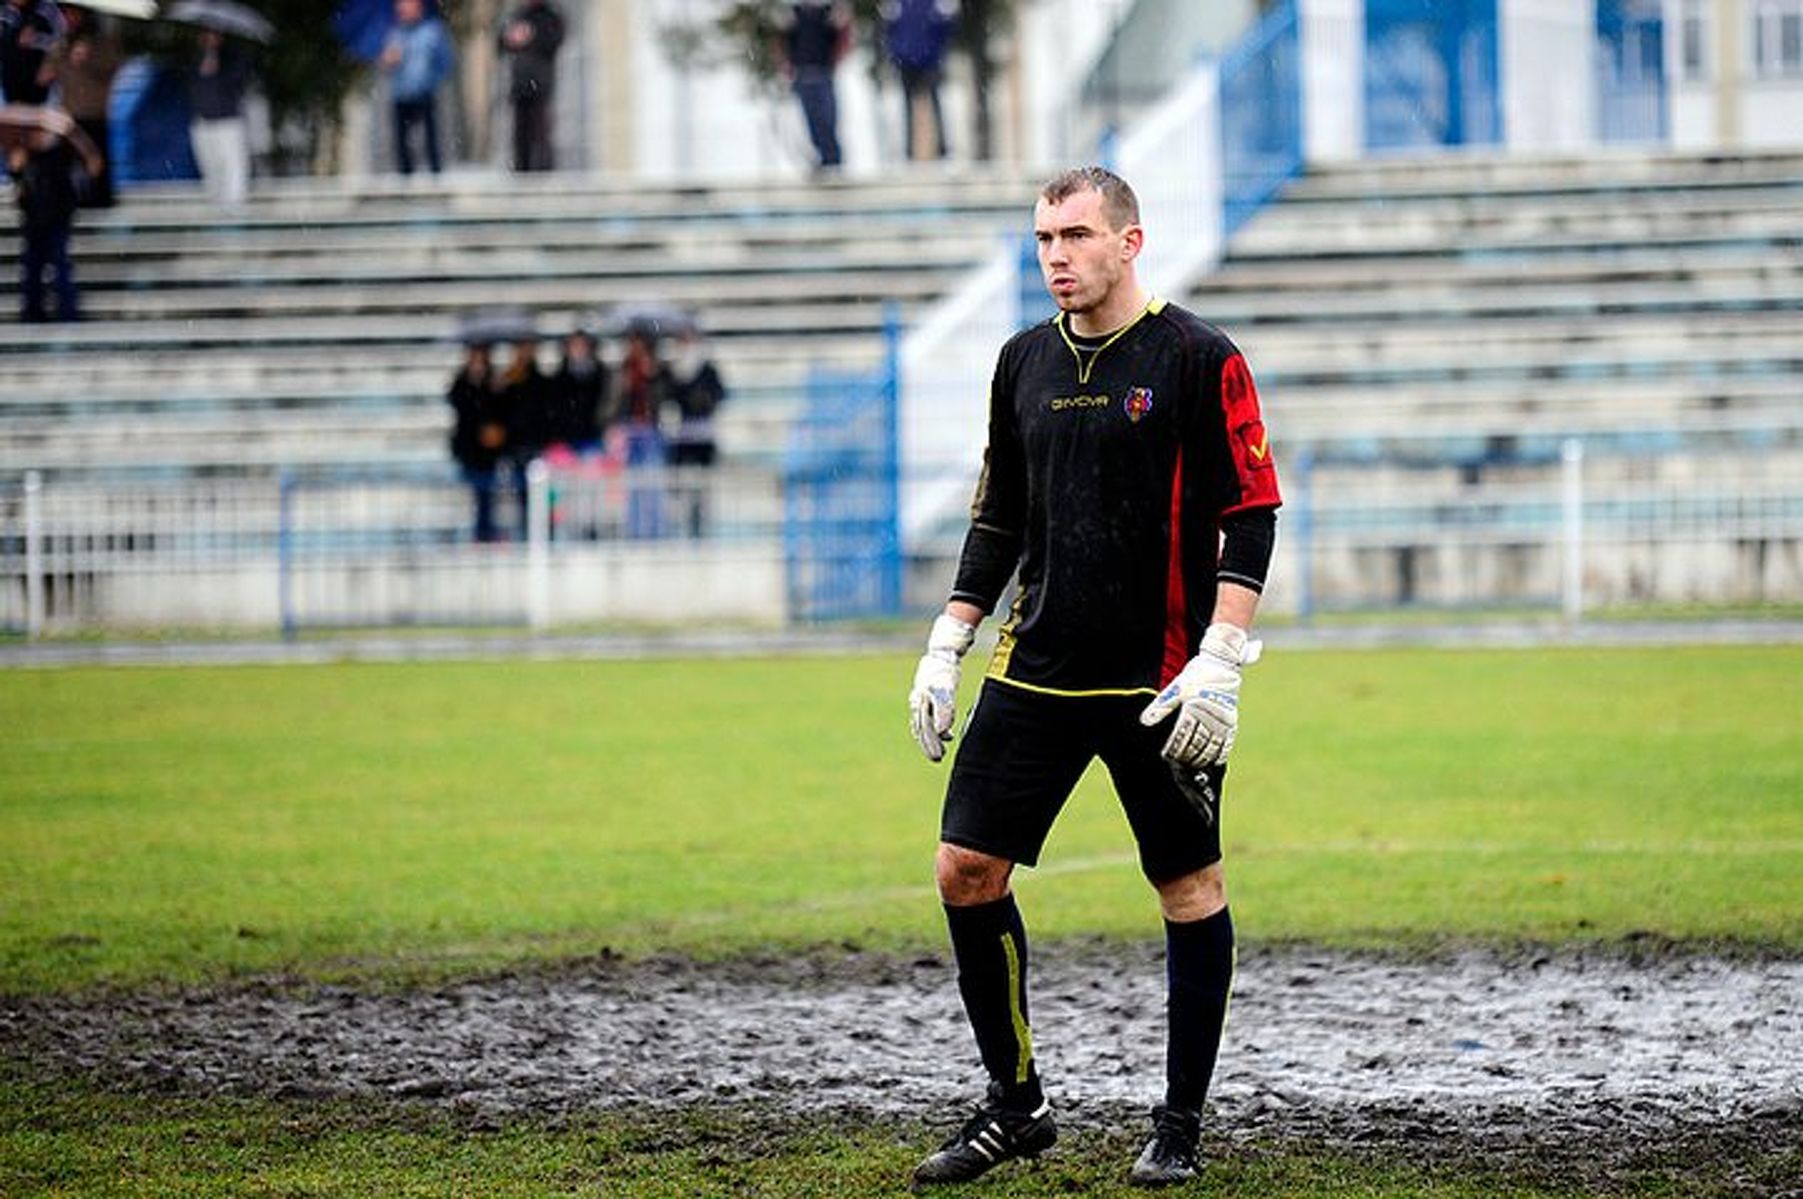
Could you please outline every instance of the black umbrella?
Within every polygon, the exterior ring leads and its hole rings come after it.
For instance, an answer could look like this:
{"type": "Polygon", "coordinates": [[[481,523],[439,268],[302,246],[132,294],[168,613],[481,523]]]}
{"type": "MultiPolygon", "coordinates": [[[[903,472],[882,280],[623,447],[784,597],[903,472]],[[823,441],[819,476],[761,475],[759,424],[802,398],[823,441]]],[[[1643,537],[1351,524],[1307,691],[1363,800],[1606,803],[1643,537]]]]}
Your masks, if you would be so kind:
{"type": "Polygon", "coordinates": [[[639,334],[654,342],[666,337],[680,336],[698,329],[694,313],[675,305],[666,303],[624,304],[611,312],[608,325],[617,336],[639,334]]]}
{"type": "Polygon", "coordinates": [[[265,43],[272,41],[276,32],[272,23],[258,11],[234,0],[179,0],[166,15],[167,19],[265,43]]]}
{"type": "Polygon", "coordinates": [[[459,323],[456,334],[458,340],[464,345],[507,343],[538,339],[540,335],[532,314],[520,310],[504,309],[472,314],[459,323]]]}

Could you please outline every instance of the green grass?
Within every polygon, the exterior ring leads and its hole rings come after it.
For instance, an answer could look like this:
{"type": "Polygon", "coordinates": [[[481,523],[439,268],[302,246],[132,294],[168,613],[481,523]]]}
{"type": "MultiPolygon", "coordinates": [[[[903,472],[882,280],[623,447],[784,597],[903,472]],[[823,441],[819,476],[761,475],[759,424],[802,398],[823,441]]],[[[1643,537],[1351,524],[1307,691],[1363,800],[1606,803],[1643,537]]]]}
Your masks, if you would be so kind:
{"type": "MultiPolygon", "coordinates": [[[[921,761],[906,733],[902,698],[911,663],[891,656],[826,659],[19,671],[0,676],[0,992],[199,981],[250,971],[413,976],[615,948],[721,954],[758,946],[855,941],[878,947],[938,946],[942,934],[928,876],[944,770],[921,761]]],[[[1228,793],[1227,848],[1237,921],[1248,939],[1372,943],[1448,939],[1598,940],[1637,932],[1803,947],[1803,717],[1796,706],[1803,648],[1274,654],[1251,673],[1228,793]]],[[[1155,911],[1104,775],[1088,776],[1021,889],[1036,935],[1151,935],[1155,911]]]]}
{"type": "MultiPolygon", "coordinates": [[[[14,1199],[67,1196],[175,1199],[290,1199],[368,1196],[372,1199],[445,1199],[625,1195],[679,1199],[727,1197],[901,1196],[911,1167],[938,1135],[918,1124],[829,1123],[802,1128],[735,1112],[592,1114],[563,1121],[517,1121],[503,1127],[425,1107],[366,1106],[344,1101],[302,1104],[240,1099],[147,1099],[25,1079],[0,1060],[0,1193],[14,1199]]],[[[1309,1196],[1379,1199],[1527,1199],[1621,1193],[1691,1199],[1765,1185],[1774,1190],[1802,1164],[1794,1153],[1765,1153],[1753,1158],[1667,1156],[1596,1176],[1563,1179],[1530,1161],[1402,1160],[1394,1155],[1329,1146],[1257,1145],[1231,1149],[1205,1139],[1209,1158],[1198,1191],[1250,1199],[1309,1196]]],[[[1039,1164],[1008,1167],[969,1192],[995,1198],[1142,1194],[1121,1182],[1138,1142],[1127,1132],[1078,1131],[1039,1164]]]]}
{"type": "MultiPolygon", "coordinates": [[[[329,667],[15,671],[0,676],[0,993],[201,982],[266,970],[394,983],[601,950],[718,953],[811,943],[940,949],[943,934],[928,875],[944,772],[921,761],[905,733],[906,656],[776,661],[343,665],[329,667]]],[[[1751,649],[1274,654],[1251,673],[1228,797],[1227,844],[1237,923],[1245,940],[1351,943],[1615,939],[1635,933],[1803,950],[1803,647],[1751,649]]],[[[42,1077],[0,1052],[0,1196],[890,1195],[935,1134],[920,1125],[847,1124],[808,1132],[749,1113],[593,1114],[558,1123],[515,1119],[494,1127],[432,1107],[118,1095],[93,1080],[42,1077]]],[[[1563,1196],[1596,1193],[1591,1182],[1328,1146],[1219,1147],[1205,1189],[1244,1196],[1563,1196]]],[[[1105,779],[1092,772],[1020,889],[1036,936],[1154,936],[1156,913],[1105,779]]],[[[985,1183],[986,1196],[1117,1195],[1129,1134],[1078,1133],[1048,1164],[985,1183]]],[[[1639,1194],[1714,1194],[1752,1178],[1794,1178],[1795,1152],[1751,1162],[1668,1160],[1607,1180],[1607,1188],[1639,1194]]]]}

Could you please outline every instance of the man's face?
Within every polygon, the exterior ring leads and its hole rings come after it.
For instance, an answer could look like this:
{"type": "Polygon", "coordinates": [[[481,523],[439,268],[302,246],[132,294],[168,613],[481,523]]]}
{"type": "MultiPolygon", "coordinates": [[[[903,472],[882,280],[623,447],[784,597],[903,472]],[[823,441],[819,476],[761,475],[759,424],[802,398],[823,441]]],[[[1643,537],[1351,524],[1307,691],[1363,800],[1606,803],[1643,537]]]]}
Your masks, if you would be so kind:
{"type": "Polygon", "coordinates": [[[423,8],[420,0],[397,0],[395,7],[396,19],[403,24],[413,24],[422,19],[423,8]]]}
{"type": "Polygon", "coordinates": [[[1063,311],[1075,313],[1090,312],[1104,304],[1125,277],[1127,267],[1137,253],[1142,236],[1137,224],[1114,230],[1106,214],[1101,193],[1084,188],[1053,204],[1042,198],[1035,207],[1035,231],[1039,262],[1048,292],[1063,311]]]}

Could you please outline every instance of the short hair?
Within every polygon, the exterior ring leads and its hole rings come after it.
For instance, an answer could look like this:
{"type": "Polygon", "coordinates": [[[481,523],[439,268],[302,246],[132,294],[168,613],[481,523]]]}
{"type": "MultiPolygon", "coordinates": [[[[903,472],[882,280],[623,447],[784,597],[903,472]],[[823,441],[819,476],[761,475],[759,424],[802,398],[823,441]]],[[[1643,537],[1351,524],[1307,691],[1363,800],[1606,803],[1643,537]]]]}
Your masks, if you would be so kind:
{"type": "Polygon", "coordinates": [[[1101,166],[1085,166],[1064,171],[1046,183],[1039,194],[1049,204],[1055,205],[1084,190],[1093,190],[1102,196],[1104,214],[1116,230],[1139,223],[1140,215],[1138,199],[1132,187],[1121,177],[1101,166]]]}

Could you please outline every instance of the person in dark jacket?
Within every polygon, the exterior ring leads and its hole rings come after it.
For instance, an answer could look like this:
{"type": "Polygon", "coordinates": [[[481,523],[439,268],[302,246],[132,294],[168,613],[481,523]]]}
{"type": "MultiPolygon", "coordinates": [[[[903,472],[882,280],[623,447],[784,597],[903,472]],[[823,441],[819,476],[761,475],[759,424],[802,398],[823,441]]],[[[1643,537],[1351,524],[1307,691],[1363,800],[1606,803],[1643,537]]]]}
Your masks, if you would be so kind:
{"type": "Polygon", "coordinates": [[[46,128],[9,147],[6,160],[20,211],[20,314],[24,322],[41,322],[50,319],[44,304],[43,274],[48,270],[54,276],[57,321],[80,320],[79,301],[70,249],[73,221],[85,180],[103,167],[101,156],[71,119],[58,113],[65,126],[60,133],[46,128]]]}
{"type": "Polygon", "coordinates": [[[513,154],[515,170],[523,172],[554,170],[552,107],[556,76],[556,57],[565,33],[564,19],[549,0],[526,0],[511,12],[498,37],[498,48],[511,62],[510,97],[513,109],[513,154]]]}
{"type": "Polygon", "coordinates": [[[943,0],[892,0],[884,6],[884,37],[887,54],[898,73],[904,93],[905,155],[911,160],[945,159],[949,149],[939,91],[945,57],[955,23],[943,0]],[[922,120],[930,118],[930,129],[922,120]]]}
{"type": "Polygon", "coordinates": [[[714,415],[726,396],[723,381],[696,328],[682,330],[667,365],[671,400],[677,414],[677,425],[669,441],[669,461],[676,469],[676,499],[690,538],[702,537],[707,523],[707,480],[700,469],[712,466],[717,458],[714,415]]]}
{"type": "Polygon", "coordinates": [[[528,469],[533,460],[541,456],[550,442],[552,379],[543,372],[538,361],[539,339],[536,334],[522,334],[513,340],[511,359],[498,381],[498,406],[506,432],[502,458],[503,467],[509,477],[509,488],[517,498],[516,529],[519,540],[526,540],[528,532],[528,469]]]}
{"type": "Polygon", "coordinates": [[[46,0],[0,0],[0,87],[6,103],[43,105],[49,98],[54,78],[53,56],[59,51],[66,32],[66,22],[57,5],[46,0]]]}
{"type": "Polygon", "coordinates": [[[843,161],[837,134],[837,113],[835,76],[838,64],[849,48],[851,33],[850,14],[843,4],[826,0],[802,0],[791,5],[782,25],[782,35],[774,49],[800,103],[820,171],[836,171],[843,161]]]}
{"type": "Polygon", "coordinates": [[[590,328],[578,326],[565,337],[563,359],[551,382],[550,442],[581,454],[598,449],[604,435],[605,408],[610,396],[609,370],[599,356],[596,333],[590,328]]]}
{"type": "Polygon", "coordinates": [[[473,494],[475,521],[474,534],[476,541],[485,543],[499,540],[494,514],[497,466],[507,437],[495,392],[490,344],[475,340],[465,346],[465,361],[450,384],[446,397],[455,417],[450,439],[451,452],[473,494]]]}

